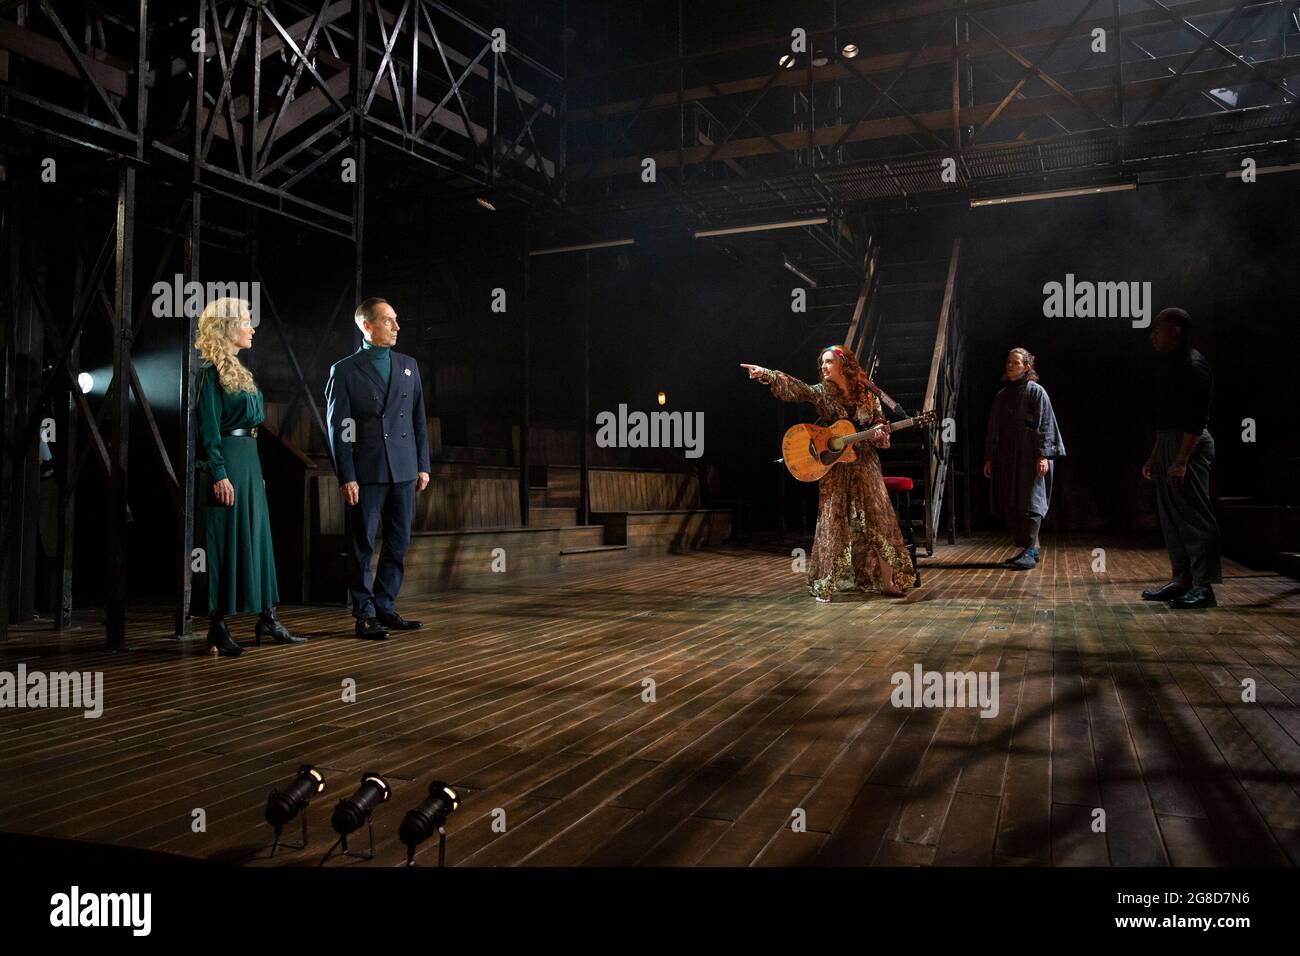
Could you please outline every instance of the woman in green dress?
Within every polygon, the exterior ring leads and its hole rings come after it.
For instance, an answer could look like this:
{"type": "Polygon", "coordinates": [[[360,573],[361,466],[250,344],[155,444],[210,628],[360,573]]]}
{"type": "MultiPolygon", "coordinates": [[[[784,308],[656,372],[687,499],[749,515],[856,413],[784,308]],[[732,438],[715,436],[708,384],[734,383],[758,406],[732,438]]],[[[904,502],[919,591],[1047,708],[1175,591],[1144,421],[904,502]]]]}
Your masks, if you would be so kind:
{"type": "Polygon", "coordinates": [[[254,632],[258,645],[265,635],[282,644],[300,644],[306,639],[293,636],[275,617],[278,590],[268,509],[257,446],[257,428],[264,420],[264,399],[249,370],[239,360],[238,351],[251,348],[254,330],[248,302],[240,299],[220,298],[207,305],[199,319],[195,346],[205,360],[198,372],[195,385],[197,457],[195,466],[208,477],[196,490],[201,527],[195,538],[204,543],[207,567],[210,653],[238,657],[244,649],[233,640],[224,620],[227,614],[259,613],[254,632]]]}

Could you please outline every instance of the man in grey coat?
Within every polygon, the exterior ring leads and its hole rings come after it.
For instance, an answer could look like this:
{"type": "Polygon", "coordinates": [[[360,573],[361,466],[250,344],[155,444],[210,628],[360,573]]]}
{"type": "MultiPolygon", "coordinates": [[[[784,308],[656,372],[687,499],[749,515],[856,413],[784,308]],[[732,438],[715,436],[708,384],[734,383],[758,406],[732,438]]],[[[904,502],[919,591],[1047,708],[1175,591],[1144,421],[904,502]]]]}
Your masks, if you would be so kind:
{"type": "Polygon", "coordinates": [[[1015,348],[1007,356],[1004,377],[1007,383],[995,396],[988,426],[983,473],[990,481],[990,505],[992,513],[1006,520],[1018,552],[1006,560],[1015,570],[1031,570],[1040,558],[1039,530],[1050,504],[1055,459],[1065,457],[1065,448],[1047,392],[1038,382],[1033,355],[1023,348],[1015,348]]]}

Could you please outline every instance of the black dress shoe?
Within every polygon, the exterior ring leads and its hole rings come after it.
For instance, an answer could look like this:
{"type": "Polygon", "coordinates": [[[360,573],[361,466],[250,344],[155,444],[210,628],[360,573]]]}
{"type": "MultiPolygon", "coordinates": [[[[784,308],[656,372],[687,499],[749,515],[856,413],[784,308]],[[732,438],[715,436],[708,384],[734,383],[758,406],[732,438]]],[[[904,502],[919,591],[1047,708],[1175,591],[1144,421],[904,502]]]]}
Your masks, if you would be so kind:
{"type": "Polygon", "coordinates": [[[1194,586],[1178,597],[1169,602],[1169,607],[1173,609],[1195,609],[1212,608],[1218,605],[1212,588],[1208,585],[1203,587],[1194,586]]]}
{"type": "Polygon", "coordinates": [[[1022,557],[1027,549],[1026,548],[1022,548],[1014,554],[1004,559],[1002,563],[1012,565],[1022,557]]]}
{"type": "Polygon", "coordinates": [[[1190,585],[1184,585],[1178,579],[1171,581],[1159,588],[1143,590],[1141,596],[1143,600],[1160,601],[1169,601],[1179,598],[1190,589],[1190,585]]]}
{"type": "Polygon", "coordinates": [[[355,627],[355,633],[358,638],[372,640],[388,640],[388,630],[379,624],[375,618],[358,618],[355,627]]]}
{"type": "Polygon", "coordinates": [[[214,649],[220,656],[236,657],[244,654],[244,649],[233,640],[223,619],[211,619],[207,639],[210,648],[214,649]]]}
{"type": "Polygon", "coordinates": [[[260,615],[255,628],[255,637],[257,646],[261,645],[262,636],[270,636],[278,644],[298,644],[305,643],[307,639],[292,635],[275,616],[273,608],[260,615]]]}
{"type": "Polygon", "coordinates": [[[391,612],[377,611],[376,620],[383,626],[391,630],[412,630],[421,628],[423,622],[403,619],[397,612],[391,612]]]}

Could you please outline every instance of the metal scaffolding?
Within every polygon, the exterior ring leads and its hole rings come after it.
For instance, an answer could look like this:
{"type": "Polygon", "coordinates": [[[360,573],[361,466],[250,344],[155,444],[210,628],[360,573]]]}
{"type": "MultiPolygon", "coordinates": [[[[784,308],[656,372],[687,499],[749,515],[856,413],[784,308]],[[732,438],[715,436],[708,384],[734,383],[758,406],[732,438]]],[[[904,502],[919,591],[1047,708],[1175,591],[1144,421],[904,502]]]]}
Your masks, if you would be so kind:
{"type": "MultiPolygon", "coordinates": [[[[43,410],[53,401],[66,444],[60,487],[62,596],[54,625],[64,627],[70,618],[74,495],[87,456],[97,458],[108,485],[107,638],[111,650],[126,646],[130,420],[133,399],[147,425],[178,519],[173,551],[177,636],[188,635],[193,540],[195,435],[190,403],[196,368],[196,317],[189,314],[181,364],[180,439],[169,453],[133,363],[132,346],[148,313],[138,285],[137,236],[158,227],[170,237],[155,269],[155,282],[179,252],[186,281],[199,280],[207,212],[223,203],[273,214],[354,244],[354,264],[336,309],[362,297],[368,147],[375,143],[419,162],[437,176],[538,205],[556,205],[563,199],[563,75],[514,45],[502,29],[480,25],[439,0],[303,0],[193,0],[184,11],[148,0],[23,0],[0,5],[0,144],[5,159],[4,421],[0,426],[2,480],[23,493],[4,496],[0,525],[0,638],[14,619],[30,617],[34,590],[30,577],[35,557],[34,496],[43,410]],[[116,170],[112,223],[94,259],[79,260],[72,322],[63,328],[45,303],[52,276],[25,252],[41,229],[35,193],[40,158],[52,151],[102,159],[116,170]],[[96,411],[77,384],[78,354],[88,317],[98,310],[112,325],[112,380],[96,411]],[[142,187],[180,196],[162,222],[147,222],[142,187]],[[82,427],[88,440],[77,465],[72,454],[82,427]],[[51,366],[42,361],[46,345],[59,354],[51,366]],[[112,293],[101,287],[111,268],[112,293]]],[[[320,426],[320,413],[272,300],[267,309],[304,399],[320,426]]],[[[89,201],[74,229],[91,230],[95,206],[89,201]]]]}

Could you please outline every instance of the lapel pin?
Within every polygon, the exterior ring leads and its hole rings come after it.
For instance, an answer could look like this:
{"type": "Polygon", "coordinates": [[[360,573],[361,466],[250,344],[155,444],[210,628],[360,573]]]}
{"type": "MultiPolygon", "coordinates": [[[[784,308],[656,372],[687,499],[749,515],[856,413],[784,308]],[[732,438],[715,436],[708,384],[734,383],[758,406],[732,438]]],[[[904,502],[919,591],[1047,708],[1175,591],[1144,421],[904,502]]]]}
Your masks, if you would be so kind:
{"type": "Polygon", "coordinates": [[[409,368],[405,368],[407,369],[404,369],[404,374],[409,377],[411,375],[411,371],[409,368]]]}

